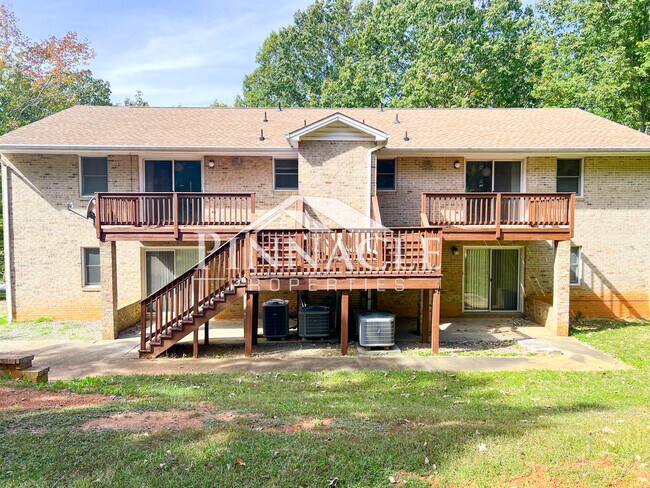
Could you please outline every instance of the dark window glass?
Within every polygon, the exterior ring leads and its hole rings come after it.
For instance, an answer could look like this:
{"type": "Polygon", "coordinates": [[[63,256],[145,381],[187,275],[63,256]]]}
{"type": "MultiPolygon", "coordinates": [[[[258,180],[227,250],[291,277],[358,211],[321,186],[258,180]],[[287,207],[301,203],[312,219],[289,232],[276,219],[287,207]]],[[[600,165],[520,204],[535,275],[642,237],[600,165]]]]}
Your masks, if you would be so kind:
{"type": "Polygon", "coordinates": [[[498,192],[520,192],[521,172],[521,163],[518,161],[494,161],[494,186],[493,191],[498,192]]]}
{"type": "Polygon", "coordinates": [[[147,160],[145,163],[145,192],[169,192],[173,191],[173,177],[172,173],[173,169],[173,162],[170,160],[147,160]]]}
{"type": "Polygon", "coordinates": [[[276,159],[274,166],[275,176],[274,174],[275,188],[277,190],[298,190],[298,159],[276,159]]]}
{"type": "Polygon", "coordinates": [[[391,191],[396,189],[396,164],[394,158],[389,160],[377,160],[377,190],[382,191],[391,191]]]}
{"type": "Polygon", "coordinates": [[[577,196],[581,196],[581,160],[577,159],[557,159],[557,183],[556,187],[558,192],[575,192],[577,196]]]}
{"type": "Polygon", "coordinates": [[[466,192],[488,192],[492,191],[492,161],[467,161],[466,180],[466,192]]]}
{"type": "Polygon", "coordinates": [[[96,192],[106,192],[108,189],[107,157],[81,157],[81,192],[83,196],[91,196],[96,192]]]}
{"type": "Polygon", "coordinates": [[[100,286],[100,254],[99,248],[83,248],[84,264],[84,286],[100,286]]]}

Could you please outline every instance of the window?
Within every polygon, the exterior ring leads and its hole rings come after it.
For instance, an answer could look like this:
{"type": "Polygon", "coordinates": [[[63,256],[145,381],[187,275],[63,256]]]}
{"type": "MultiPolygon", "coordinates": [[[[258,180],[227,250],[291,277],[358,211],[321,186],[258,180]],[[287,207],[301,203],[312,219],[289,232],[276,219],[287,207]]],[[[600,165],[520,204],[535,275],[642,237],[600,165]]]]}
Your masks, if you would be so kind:
{"type": "Polygon", "coordinates": [[[274,159],[274,190],[298,190],[298,159],[274,159]]]}
{"type": "Polygon", "coordinates": [[[392,191],[396,190],[396,163],[395,159],[377,160],[377,191],[392,191]]]}
{"type": "Polygon", "coordinates": [[[80,165],[81,171],[81,196],[92,196],[96,192],[106,192],[108,189],[107,157],[82,157],[80,165]]]}
{"type": "Polygon", "coordinates": [[[522,171],[522,165],[521,161],[468,161],[466,165],[466,192],[517,192],[521,191],[522,171]]]}
{"type": "Polygon", "coordinates": [[[83,287],[96,287],[100,286],[100,253],[99,248],[82,248],[83,287]]]}
{"type": "Polygon", "coordinates": [[[582,159],[557,159],[557,192],[574,192],[578,196],[582,196],[582,159]]]}
{"type": "Polygon", "coordinates": [[[572,246],[570,254],[570,284],[577,285],[581,283],[582,273],[582,262],[581,247],[577,246],[572,246]]]}

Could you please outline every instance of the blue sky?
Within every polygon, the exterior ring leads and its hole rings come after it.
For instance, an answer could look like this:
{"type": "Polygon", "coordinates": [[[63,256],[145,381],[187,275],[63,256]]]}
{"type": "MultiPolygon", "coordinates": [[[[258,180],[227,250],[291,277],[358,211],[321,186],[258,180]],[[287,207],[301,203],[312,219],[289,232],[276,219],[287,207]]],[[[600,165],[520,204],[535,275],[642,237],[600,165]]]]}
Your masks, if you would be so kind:
{"type": "Polygon", "coordinates": [[[180,104],[186,106],[206,106],[215,98],[230,103],[241,90],[242,77],[254,68],[255,53],[267,35],[273,30],[291,23],[294,11],[310,4],[311,0],[251,0],[247,1],[207,0],[132,0],[14,0],[12,6],[18,18],[21,30],[35,40],[54,35],[60,36],[70,31],[75,31],[90,42],[96,54],[89,67],[95,75],[110,82],[115,102],[122,102],[125,96],[132,97],[136,89],[142,89],[145,99],[153,105],[167,106],[180,104]]]}

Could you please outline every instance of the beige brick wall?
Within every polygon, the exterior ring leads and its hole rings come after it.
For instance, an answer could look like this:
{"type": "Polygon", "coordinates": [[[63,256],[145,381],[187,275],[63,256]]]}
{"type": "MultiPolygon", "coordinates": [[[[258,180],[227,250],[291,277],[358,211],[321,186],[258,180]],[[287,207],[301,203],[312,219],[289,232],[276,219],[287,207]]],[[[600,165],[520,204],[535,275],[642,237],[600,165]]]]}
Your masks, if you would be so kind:
{"type": "MultiPolygon", "coordinates": [[[[98,289],[87,290],[82,287],[81,247],[100,247],[91,222],[67,210],[67,202],[73,202],[75,210],[84,213],[88,199],[79,197],[79,164],[77,155],[58,155],[14,154],[4,157],[8,167],[10,208],[13,291],[16,320],[42,317],[96,320],[100,318],[100,294],[98,289]]],[[[138,243],[118,243],[117,262],[121,286],[118,290],[118,307],[122,308],[139,299],[140,285],[138,243]]],[[[134,163],[129,156],[109,157],[109,191],[130,191],[132,184],[137,183],[137,158],[134,163]]]]}
{"type": "Polygon", "coordinates": [[[204,160],[204,188],[206,192],[254,192],[256,199],[256,212],[258,216],[299,192],[283,191],[274,191],[273,186],[273,158],[256,156],[242,157],[206,156],[204,160]],[[208,166],[208,160],[212,160],[216,163],[214,169],[208,166]]]}
{"type": "MultiPolygon", "coordinates": [[[[99,319],[100,299],[98,291],[83,291],[81,284],[81,246],[99,246],[91,223],[68,211],[65,204],[72,200],[76,210],[83,212],[88,200],[79,196],[78,156],[74,155],[5,155],[9,168],[9,180],[13,289],[17,320],[45,316],[56,318],[99,319]]],[[[584,162],[584,198],[577,200],[574,244],[583,246],[583,284],[571,287],[571,312],[592,316],[650,316],[650,252],[645,233],[650,226],[650,157],[587,157],[584,162]]],[[[365,212],[369,204],[367,173],[369,143],[311,141],[300,144],[300,194],[336,197],[365,212]]],[[[378,192],[383,221],[388,225],[419,225],[420,195],[422,191],[462,191],[464,187],[464,160],[459,158],[397,158],[397,192],[378,192]],[[455,159],[461,162],[461,169],[452,168],[455,159]]],[[[293,192],[273,192],[273,166],[271,157],[207,157],[204,170],[205,191],[255,191],[258,213],[277,205],[293,192]],[[206,166],[209,159],[215,159],[215,169],[206,166]]],[[[548,297],[553,293],[553,248],[547,241],[526,242],[525,288],[527,296],[548,297]]],[[[121,242],[117,244],[118,305],[121,309],[140,299],[141,242],[121,242]]],[[[462,305],[462,246],[470,243],[457,243],[461,249],[458,257],[451,254],[452,243],[446,242],[443,248],[442,316],[460,316],[462,305]]],[[[109,156],[109,191],[139,191],[139,159],[134,156],[109,156]]],[[[530,158],[526,162],[526,191],[555,191],[556,159],[552,157],[530,158]]],[[[415,306],[403,294],[405,314],[415,306]]]]}
{"type": "Polygon", "coordinates": [[[396,191],[377,191],[378,200],[383,224],[387,226],[420,226],[421,198],[422,192],[435,192],[464,191],[465,183],[464,162],[462,158],[405,157],[404,157],[399,157],[396,161],[397,174],[396,191]],[[458,170],[452,166],[457,159],[462,164],[458,170]]]}
{"type": "Polygon", "coordinates": [[[369,150],[373,147],[373,143],[361,142],[304,141],[299,144],[299,194],[305,196],[315,196],[336,198],[367,215],[370,207],[369,176],[368,172],[369,156],[369,150]]]}

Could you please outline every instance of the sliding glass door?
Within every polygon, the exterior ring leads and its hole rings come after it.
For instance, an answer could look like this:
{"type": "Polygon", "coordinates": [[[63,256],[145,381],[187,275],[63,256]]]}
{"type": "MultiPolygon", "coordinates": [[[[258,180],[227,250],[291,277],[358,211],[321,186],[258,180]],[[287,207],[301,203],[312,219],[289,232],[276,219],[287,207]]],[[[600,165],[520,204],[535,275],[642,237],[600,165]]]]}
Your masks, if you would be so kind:
{"type": "MultiPolygon", "coordinates": [[[[202,191],[202,170],[201,161],[197,160],[144,160],[144,187],[146,192],[172,192],[193,193],[202,191]]],[[[193,222],[202,212],[201,201],[193,197],[181,196],[179,200],[179,223],[186,224],[193,222]]],[[[151,218],[150,222],[169,222],[173,219],[170,213],[173,206],[161,202],[156,197],[152,197],[147,203],[145,211],[151,218]]]]}
{"type": "Polygon", "coordinates": [[[516,248],[465,248],[464,261],[464,282],[463,311],[520,311],[520,249],[516,248]]]}
{"type": "Polygon", "coordinates": [[[146,292],[147,296],[159,289],[183,273],[196,264],[199,260],[199,253],[198,249],[178,249],[174,250],[146,250],[145,258],[146,292]]]}

